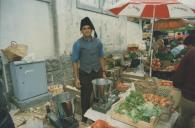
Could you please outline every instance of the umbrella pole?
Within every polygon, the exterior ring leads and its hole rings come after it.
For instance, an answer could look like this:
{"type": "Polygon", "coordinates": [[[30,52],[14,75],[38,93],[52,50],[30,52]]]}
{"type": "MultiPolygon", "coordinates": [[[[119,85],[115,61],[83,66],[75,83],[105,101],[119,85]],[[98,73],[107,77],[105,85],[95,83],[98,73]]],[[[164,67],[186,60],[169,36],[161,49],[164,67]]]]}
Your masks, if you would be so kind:
{"type": "Polygon", "coordinates": [[[153,54],[153,50],[151,50],[150,63],[150,68],[149,75],[151,78],[152,74],[152,66],[153,54]]]}
{"type": "Polygon", "coordinates": [[[152,48],[153,38],[154,27],[155,15],[155,11],[156,5],[154,5],[153,15],[152,22],[152,27],[151,36],[150,40],[151,38],[150,43],[149,52],[150,60],[150,64],[149,77],[153,76],[152,75],[152,62],[153,56],[152,58],[153,54],[152,48]]]}
{"type": "Polygon", "coordinates": [[[175,29],[174,32],[174,41],[176,38],[175,29]]]}

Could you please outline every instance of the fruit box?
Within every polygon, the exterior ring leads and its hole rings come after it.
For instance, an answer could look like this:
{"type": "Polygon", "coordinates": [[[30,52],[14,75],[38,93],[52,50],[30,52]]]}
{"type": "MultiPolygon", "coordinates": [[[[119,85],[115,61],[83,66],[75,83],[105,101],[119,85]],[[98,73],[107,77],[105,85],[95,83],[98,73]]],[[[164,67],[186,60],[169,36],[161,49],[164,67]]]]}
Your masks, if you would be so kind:
{"type": "Polygon", "coordinates": [[[157,117],[152,117],[150,121],[151,122],[139,121],[135,123],[131,118],[126,115],[125,115],[115,112],[115,108],[121,103],[125,101],[120,101],[112,107],[111,113],[111,117],[114,119],[127,124],[133,126],[137,128],[155,128],[155,127],[157,124],[159,120],[159,118],[157,117]]]}

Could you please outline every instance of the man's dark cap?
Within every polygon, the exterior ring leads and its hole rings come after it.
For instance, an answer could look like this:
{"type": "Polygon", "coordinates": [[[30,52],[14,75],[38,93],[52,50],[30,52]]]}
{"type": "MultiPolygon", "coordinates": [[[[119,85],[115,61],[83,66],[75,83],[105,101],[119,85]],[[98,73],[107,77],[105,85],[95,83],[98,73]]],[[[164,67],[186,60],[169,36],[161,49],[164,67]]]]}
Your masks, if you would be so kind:
{"type": "Polygon", "coordinates": [[[93,31],[94,29],[94,37],[97,37],[97,32],[96,34],[95,28],[93,24],[89,18],[90,17],[86,17],[82,19],[80,25],[80,30],[84,27],[82,26],[89,25],[90,26],[93,31]]]}

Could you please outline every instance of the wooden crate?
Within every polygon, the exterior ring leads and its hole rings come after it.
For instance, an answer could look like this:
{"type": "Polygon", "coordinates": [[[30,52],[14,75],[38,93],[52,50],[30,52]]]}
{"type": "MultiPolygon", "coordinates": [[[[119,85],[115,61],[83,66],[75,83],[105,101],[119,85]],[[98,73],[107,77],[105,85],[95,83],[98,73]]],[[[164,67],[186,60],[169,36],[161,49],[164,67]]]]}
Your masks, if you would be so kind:
{"type": "Polygon", "coordinates": [[[113,107],[111,111],[111,117],[114,119],[127,124],[133,126],[137,128],[155,128],[155,127],[157,124],[159,120],[159,118],[157,117],[152,117],[150,121],[151,122],[139,121],[137,123],[133,122],[133,120],[129,117],[126,115],[120,114],[114,111],[117,106],[123,102],[125,101],[120,101],[120,102],[113,106],[113,107]]]}

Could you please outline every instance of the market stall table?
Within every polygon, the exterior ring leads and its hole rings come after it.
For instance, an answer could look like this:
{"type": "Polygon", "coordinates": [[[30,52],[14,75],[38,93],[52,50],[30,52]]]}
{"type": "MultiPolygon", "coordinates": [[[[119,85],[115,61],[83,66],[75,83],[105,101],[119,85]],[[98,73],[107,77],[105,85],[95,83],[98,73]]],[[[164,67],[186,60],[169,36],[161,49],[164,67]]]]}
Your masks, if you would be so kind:
{"type": "MultiPolygon", "coordinates": [[[[92,109],[93,108],[88,109],[88,110],[85,114],[84,116],[94,121],[98,120],[99,119],[103,120],[107,122],[113,126],[119,128],[134,128],[134,127],[124,123],[117,120],[112,119],[111,114],[112,109],[114,105],[113,105],[111,109],[106,113],[102,113],[92,109]]],[[[159,120],[159,121],[156,127],[157,128],[172,128],[175,122],[179,115],[178,112],[174,112],[171,116],[169,120],[169,121],[165,122],[167,121],[159,120]]],[[[120,99],[124,99],[128,94],[129,96],[129,94],[131,90],[135,90],[135,88],[133,84],[130,89],[126,91],[126,92],[119,95],[122,98],[120,99]]]]}

